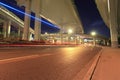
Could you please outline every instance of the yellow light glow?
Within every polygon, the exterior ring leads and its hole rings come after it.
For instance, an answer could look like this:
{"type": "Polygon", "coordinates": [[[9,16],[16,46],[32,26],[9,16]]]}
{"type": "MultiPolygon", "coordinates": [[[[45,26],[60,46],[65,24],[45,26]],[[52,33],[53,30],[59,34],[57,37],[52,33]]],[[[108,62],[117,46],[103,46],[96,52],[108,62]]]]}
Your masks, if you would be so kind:
{"type": "Polygon", "coordinates": [[[91,32],[91,35],[94,36],[96,35],[96,32],[91,32]]]}
{"type": "Polygon", "coordinates": [[[69,29],[68,32],[68,34],[71,34],[73,32],[72,29],[69,29]]]}
{"type": "Polygon", "coordinates": [[[49,33],[45,32],[46,35],[49,33]]]}

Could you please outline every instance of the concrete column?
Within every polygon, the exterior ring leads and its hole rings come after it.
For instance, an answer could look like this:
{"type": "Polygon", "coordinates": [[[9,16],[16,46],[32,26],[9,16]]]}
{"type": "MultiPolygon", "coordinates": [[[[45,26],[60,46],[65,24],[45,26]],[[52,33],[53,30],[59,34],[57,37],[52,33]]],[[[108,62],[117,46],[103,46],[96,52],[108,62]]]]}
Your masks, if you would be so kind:
{"type": "MultiPolygon", "coordinates": [[[[24,24],[23,36],[23,40],[29,40],[29,33],[30,21],[30,17],[27,15],[25,15],[24,24]]],[[[26,5],[25,12],[26,14],[30,14],[31,10],[30,12],[31,6],[31,0],[26,0],[26,5]]]]}
{"type": "Polygon", "coordinates": [[[50,38],[51,36],[49,32],[49,34],[49,40],[50,42],[50,38]]]}
{"type": "Polygon", "coordinates": [[[115,27],[111,27],[113,26],[111,24],[110,34],[111,32],[111,47],[118,47],[118,35],[117,31],[115,27]]]}
{"type": "Polygon", "coordinates": [[[11,21],[6,21],[8,22],[4,22],[3,29],[4,38],[8,38],[10,36],[11,28],[11,21]]]}
{"type": "MultiPolygon", "coordinates": [[[[35,29],[35,35],[34,40],[38,41],[39,39],[40,41],[41,35],[41,22],[37,20],[35,20],[35,26],[34,31],[35,29]]],[[[39,15],[36,15],[36,17],[39,17],[39,15]]]]}
{"type": "Polygon", "coordinates": [[[30,35],[29,39],[30,41],[33,40],[32,33],[30,33],[29,37],[30,35]]]}
{"type": "Polygon", "coordinates": [[[109,0],[110,10],[109,14],[110,22],[109,20],[110,27],[111,41],[111,47],[118,47],[118,38],[117,25],[118,27],[117,22],[117,18],[116,7],[117,9],[116,4],[114,0],[109,0]]]}
{"type": "Polygon", "coordinates": [[[61,44],[63,44],[63,33],[61,28],[60,33],[60,39],[61,37],[60,41],[61,39],[61,44]]]}
{"type": "Polygon", "coordinates": [[[106,47],[106,40],[103,40],[103,43],[106,47]]]}
{"type": "Polygon", "coordinates": [[[18,27],[18,39],[21,40],[22,38],[22,34],[21,29],[22,28],[18,27]]]}
{"type": "Polygon", "coordinates": [[[79,44],[82,44],[82,40],[80,36],[79,37],[79,44]]]}
{"type": "Polygon", "coordinates": [[[79,44],[80,38],[79,36],[76,36],[76,40],[75,38],[76,44],[79,44]]]}
{"type": "Polygon", "coordinates": [[[7,22],[4,22],[3,27],[3,33],[5,39],[7,37],[6,33],[7,35],[7,22]]]}
{"type": "Polygon", "coordinates": [[[40,14],[40,1],[42,0],[36,0],[35,13],[36,18],[38,18],[34,20],[36,21],[35,22],[35,26],[34,31],[35,29],[35,35],[34,40],[38,41],[39,39],[40,41],[41,35],[41,21],[39,20],[38,19],[41,19],[40,14]]]}
{"type": "Polygon", "coordinates": [[[19,26],[18,31],[18,37],[22,36],[21,35],[21,31],[19,26]]]}
{"type": "Polygon", "coordinates": [[[93,46],[97,45],[96,44],[96,40],[94,36],[93,38],[93,46]]]}
{"type": "Polygon", "coordinates": [[[84,44],[84,41],[83,40],[85,39],[81,38],[80,39],[80,44],[84,44]]]}
{"type": "Polygon", "coordinates": [[[8,21],[7,30],[7,37],[11,36],[10,35],[11,29],[11,21],[8,21]]]}

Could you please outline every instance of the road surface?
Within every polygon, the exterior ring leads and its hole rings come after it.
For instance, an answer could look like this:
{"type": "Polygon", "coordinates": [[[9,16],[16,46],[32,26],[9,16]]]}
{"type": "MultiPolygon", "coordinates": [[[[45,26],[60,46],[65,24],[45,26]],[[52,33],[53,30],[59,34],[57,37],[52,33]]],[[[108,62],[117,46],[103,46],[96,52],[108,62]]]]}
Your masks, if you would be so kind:
{"type": "Polygon", "coordinates": [[[93,58],[101,49],[100,47],[86,46],[77,46],[75,47],[38,47],[9,47],[1,48],[0,51],[0,80],[74,80],[74,79],[80,72],[93,58]]]}

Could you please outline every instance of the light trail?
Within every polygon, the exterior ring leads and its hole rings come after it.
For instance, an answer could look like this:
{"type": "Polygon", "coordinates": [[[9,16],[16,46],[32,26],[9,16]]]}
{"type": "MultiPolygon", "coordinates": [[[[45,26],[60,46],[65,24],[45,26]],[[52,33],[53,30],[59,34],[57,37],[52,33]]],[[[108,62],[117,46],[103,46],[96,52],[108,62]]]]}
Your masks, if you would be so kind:
{"type": "Polygon", "coordinates": [[[9,8],[20,13],[30,17],[34,19],[44,23],[48,25],[59,29],[59,27],[58,27],[55,25],[54,25],[42,20],[39,18],[32,16],[31,15],[17,9],[8,5],[1,2],[0,1],[0,5],[4,6],[5,7],[9,8]]]}

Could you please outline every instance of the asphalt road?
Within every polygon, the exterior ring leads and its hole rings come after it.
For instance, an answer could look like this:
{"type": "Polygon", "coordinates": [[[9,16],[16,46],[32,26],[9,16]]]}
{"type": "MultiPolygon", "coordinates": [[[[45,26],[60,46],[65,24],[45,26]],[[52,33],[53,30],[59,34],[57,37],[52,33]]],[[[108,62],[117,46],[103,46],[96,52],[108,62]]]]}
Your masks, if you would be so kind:
{"type": "Polygon", "coordinates": [[[77,46],[75,47],[38,47],[15,47],[9,48],[11,47],[5,48],[1,48],[0,51],[0,80],[73,80],[78,73],[84,68],[86,64],[88,64],[91,59],[102,49],[99,47],[81,46],[77,46]]]}

